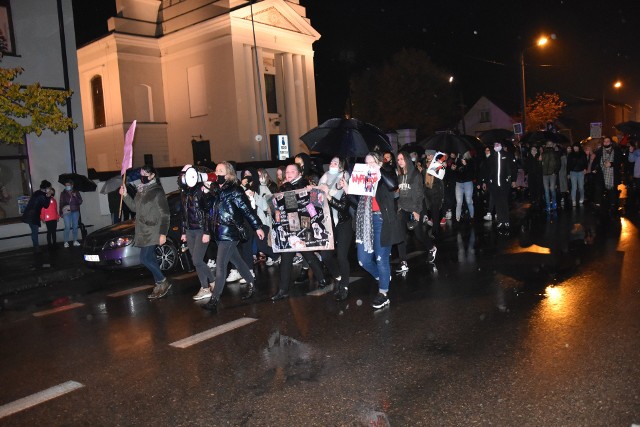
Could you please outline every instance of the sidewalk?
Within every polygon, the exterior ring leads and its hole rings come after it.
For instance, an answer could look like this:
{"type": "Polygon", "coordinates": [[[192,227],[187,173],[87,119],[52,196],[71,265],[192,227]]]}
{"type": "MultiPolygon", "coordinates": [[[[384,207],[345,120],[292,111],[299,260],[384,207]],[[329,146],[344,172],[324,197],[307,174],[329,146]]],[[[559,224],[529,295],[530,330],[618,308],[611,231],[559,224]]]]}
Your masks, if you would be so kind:
{"type": "Polygon", "coordinates": [[[19,249],[0,253],[0,296],[8,295],[14,293],[46,286],[50,283],[66,280],[73,280],[86,274],[90,271],[84,264],[81,247],[63,248],[62,243],[58,243],[57,249],[52,251],[47,250],[46,244],[40,247],[40,253],[35,255],[32,248],[19,249]]]}

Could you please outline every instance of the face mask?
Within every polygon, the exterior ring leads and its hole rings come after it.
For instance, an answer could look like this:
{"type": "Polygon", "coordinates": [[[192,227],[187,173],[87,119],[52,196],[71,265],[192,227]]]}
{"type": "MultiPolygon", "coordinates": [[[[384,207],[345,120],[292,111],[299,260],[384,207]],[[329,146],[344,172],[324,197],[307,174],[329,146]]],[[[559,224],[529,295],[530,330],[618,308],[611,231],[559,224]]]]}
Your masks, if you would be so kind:
{"type": "Polygon", "coordinates": [[[485,153],[485,156],[488,158],[490,155],[490,151],[489,153],[485,153]]]}
{"type": "Polygon", "coordinates": [[[335,174],[339,173],[339,168],[335,167],[330,167],[329,169],[329,173],[331,174],[335,174]]]}
{"type": "Polygon", "coordinates": [[[417,158],[417,157],[412,156],[411,159],[412,162],[416,162],[417,158]]]}
{"type": "Polygon", "coordinates": [[[223,175],[217,175],[217,179],[216,181],[219,185],[223,185],[225,183],[226,179],[227,178],[223,175]]]}
{"type": "Polygon", "coordinates": [[[503,146],[494,146],[494,151],[498,152],[501,151],[502,147],[503,146]]]}
{"type": "Polygon", "coordinates": [[[65,188],[67,191],[71,191],[73,187],[71,186],[65,186],[65,188]]]}
{"type": "Polygon", "coordinates": [[[266,179],[261,177],[260,179],[259,177],[259,181],[261,185],[266,185],[266,179]]]}
{"type": "Polygon", "coordinates": [[[151,180],[149,176],[147,176],[141,175],[141,177],[140,179],[142,184],[148,184],[151,180]]]}

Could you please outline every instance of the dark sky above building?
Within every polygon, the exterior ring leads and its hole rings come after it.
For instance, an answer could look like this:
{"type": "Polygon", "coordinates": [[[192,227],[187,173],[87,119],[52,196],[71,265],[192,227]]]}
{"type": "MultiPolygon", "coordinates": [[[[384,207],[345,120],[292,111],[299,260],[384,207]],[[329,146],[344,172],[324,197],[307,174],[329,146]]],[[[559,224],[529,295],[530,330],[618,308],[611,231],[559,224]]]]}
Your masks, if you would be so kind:
{"type": "MultiPolygon", "coordinates": [[[[382,64],[402,48],[416,48],[426,51],[434,63],[456,77],[452,90],[462,91],[466,105],[471,105],[482,95],[487,96],[509,113],[518,112],[521,97],[519,55],[525,48],[527,95],[532,98],[538,91],[558,92],[566,103],[606,97],[618,102],[627,102],[636,108],[640,102],[640,17],[637,0],[544,0],[538,1],[488,0],[484,1],[468,0],[301,0],[313,25],[323,37],[314,45],[318,100],[319,120],[341,115],[348,90],[348,76],[365,68],[382,64]],[[541,34],[555,37],[545,49],[532,47],[541,34]],[[611,87],[616,79],[623,81],[623,87],[617,91],[611,87]]],[[[73,0],[78,43],[81,45],[106,33],[106,18],[115,14],[115,0],[73,0]]]]}

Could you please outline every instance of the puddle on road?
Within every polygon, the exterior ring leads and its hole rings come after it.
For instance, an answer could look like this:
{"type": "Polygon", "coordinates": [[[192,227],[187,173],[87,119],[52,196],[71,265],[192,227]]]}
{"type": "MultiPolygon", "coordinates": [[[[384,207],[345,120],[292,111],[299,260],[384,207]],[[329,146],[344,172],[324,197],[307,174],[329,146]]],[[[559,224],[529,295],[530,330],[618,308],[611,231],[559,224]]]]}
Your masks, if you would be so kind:
{"type": "Polygon", "coordinates": [[[320,375],[324,366],[321,355],[317,354],[313,347],[294,338],[282,335],[277,331],[270,336],[268,342],[268,346],[264,349],[262,354],[265,367],[267,371],[267,376],[272,375],[272,381],[287,384],[302,381],[316,381],[320,375]]]}

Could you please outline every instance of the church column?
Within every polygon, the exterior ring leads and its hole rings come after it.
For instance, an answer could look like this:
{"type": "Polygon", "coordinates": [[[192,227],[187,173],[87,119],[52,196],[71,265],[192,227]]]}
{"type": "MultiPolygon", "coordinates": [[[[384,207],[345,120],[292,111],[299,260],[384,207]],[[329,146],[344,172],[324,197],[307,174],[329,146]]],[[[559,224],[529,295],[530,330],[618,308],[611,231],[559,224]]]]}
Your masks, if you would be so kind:
{"type": "Polygon", "coordinates": [[[294,75],[294,80],[298,118],[298,124],[301,134],[305,133],[309,130],[308,123],[306,96],[305,97],[306,91],[304,84],[303,59],[302,55],[293,55],[294,75]]]}
{"type": "Polygon", "coordinates": [[[255,83],[254,84],[256,91],[256,96],[255,98],[258,130],[253,136],[254,143],[257,143],[258,147],[258,152],[261,159],[265,160],[269,159],[269,138],[267,134],[266,113],[266,91],[264,77],[265,71],[264,67],[263,48],[258,46],[255,51],[257,58],[257,69],[255,69],[254,79],[255,83]],[[258,133],[262,136],[262,140],[258,142],[254,138],[258,133]]]}
{"type": "Polygon", "coordinates": [[[256,85],[254,84],[255,74],[255,58],[252,49],[254,48],[250,45],[244,45],[243,48],[244,72],[247,112],[247,121],[249,125],[249,137],[251,142],[255,143],[254,137],[258,132],[259,127],[258,124],[259,123],[258,112],[256,100],[256,85]]]}
{"type": "Polygon", "coordinates": [[[298,112],[296,102],[294,69],[292,55],[291,53],[283,53],[283,64],[285,91],[285,112],[287,129],[287,133],[289,140],[290,151],[292,156],[300,152],[301,149],[299,137],[301,136],[298,119],[298,112]]]}

